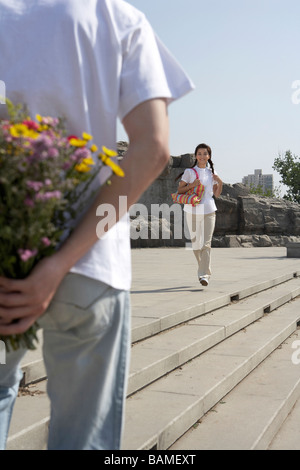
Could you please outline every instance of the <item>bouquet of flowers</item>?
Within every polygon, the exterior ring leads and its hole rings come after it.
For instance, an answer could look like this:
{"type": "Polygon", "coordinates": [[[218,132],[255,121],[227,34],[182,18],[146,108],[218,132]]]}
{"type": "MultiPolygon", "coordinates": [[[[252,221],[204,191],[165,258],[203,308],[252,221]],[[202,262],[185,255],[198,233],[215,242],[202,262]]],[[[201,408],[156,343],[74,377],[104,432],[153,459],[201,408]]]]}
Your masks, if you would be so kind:
{"type": "MultiPolygon", "coordinates": [[[[80,204],[85,204],[84,194],[104,163],[120,176],[124,176],[122,169],[109,158],[118,154],[104,147],[99,154],[96,145],[92,145],[92,137],[84,132],[81,137],[68,136],[63,119],[59,118],[36,116],[36,121],[30,118],[25,106],[19,105],[15,106],[6,99],[9,119],[0,121],[0,276],[21,279],[27,276],[39,260],[54,253],[63,234],[70,232],[71,220],[75,219],[75,206],[77,212],[80,204]]],[[[21,346],[34,350],[38,326],[37,322],[26,332],[20,335],[0,336],[0,340],[4,341],[8,350],[12,348],[17,349],[21,346]]]]}

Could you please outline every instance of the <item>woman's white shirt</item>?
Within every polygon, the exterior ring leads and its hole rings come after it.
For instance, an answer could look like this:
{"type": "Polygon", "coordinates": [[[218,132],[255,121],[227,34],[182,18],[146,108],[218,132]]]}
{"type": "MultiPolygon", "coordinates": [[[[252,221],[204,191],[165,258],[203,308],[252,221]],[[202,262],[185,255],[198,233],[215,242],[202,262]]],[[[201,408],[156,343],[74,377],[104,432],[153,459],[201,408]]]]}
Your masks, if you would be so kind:
{"type": "Polygon", "coordinates": [[[184,211],[189,213],[200,214],[206,214],[211,213],[216,211],[217,209],[213,196],[213,186],[218,183],[213,179],[213,174],[211,168],[201,168],[197,167],[186,169],[181,179],[183,181],[189,184],[195,181],[196,178],[195,169],[198,175],[198,178],[205,188],[204,194],[201,201],[198,205],[194,207],[190,204],[184,204],[184,211]]]}

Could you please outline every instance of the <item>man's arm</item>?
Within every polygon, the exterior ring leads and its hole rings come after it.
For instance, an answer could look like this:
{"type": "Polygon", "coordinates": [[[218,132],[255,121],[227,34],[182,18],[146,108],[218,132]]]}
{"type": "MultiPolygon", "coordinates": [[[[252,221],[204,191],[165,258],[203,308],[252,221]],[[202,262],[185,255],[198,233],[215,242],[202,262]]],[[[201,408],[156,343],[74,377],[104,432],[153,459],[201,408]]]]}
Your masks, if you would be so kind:
{"type": "Polygon", "coordinates": [[[114,175],[111,178],[112,184],[103,186],[100,190],[93,205],[87,212],[78,226],[67,240],[55,254],[40,261],[27,278],[23,280],[15,280],[0,278],[0,334],[7,335],[21,333],[25,331],[44,313],[52,299],[61,281],[71,268],[93,245],[104,233],[95,232],[100,219],[95,215],[99,204],[109,204],[115,207],[117,216],[122,217],[129,207],[138,200],[141,195],[163,170],[169,160],[168,133],[169,128],[166,102],[162,99],[155,99],[144,102],[132,110],[124,119],[123,124],[129,138],[129,146],[128,151],[121,165],[125,173],[124,179],[114,175]],[[119,214],[119,196],[127,196],[127,206],[119,214]],[[15,323],[11,323],[15,320],[19,321],[15,323]]]}

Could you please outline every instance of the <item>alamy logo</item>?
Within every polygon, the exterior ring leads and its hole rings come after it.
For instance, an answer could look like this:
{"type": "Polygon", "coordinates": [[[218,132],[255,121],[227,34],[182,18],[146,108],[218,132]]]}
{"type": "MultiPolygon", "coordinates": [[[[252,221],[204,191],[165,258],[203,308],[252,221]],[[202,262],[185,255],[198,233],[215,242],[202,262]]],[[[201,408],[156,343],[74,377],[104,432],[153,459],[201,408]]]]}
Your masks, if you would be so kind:
{"type": "Polygon", "coordinates": [[[291,101],[292,99],[292,103],[298,105],[300,102],[300,80],[295,80],[292,84],[292,89],[296,90],[292,93],[292,94],[291,101]]]}
{"type": "Polygon", "coordinates": [[[299,365],[300,363],[300,340],[295,340],[292,344],[292,348],[295,349],[294,353],[292,355],[292,363],[295,365],[299,365]]]}
{"type": "Polygon", "coordinates": [[[2,341],[0,341],[0,365],[2,364],[6,364],[6,352],[5,343],[2,341]]]}
{"type": "Polygon", "coordinates": [[[6,102],[6,89],[5,82],[1,80],[0,81],[0,104],[5,104],[6,102]]]}

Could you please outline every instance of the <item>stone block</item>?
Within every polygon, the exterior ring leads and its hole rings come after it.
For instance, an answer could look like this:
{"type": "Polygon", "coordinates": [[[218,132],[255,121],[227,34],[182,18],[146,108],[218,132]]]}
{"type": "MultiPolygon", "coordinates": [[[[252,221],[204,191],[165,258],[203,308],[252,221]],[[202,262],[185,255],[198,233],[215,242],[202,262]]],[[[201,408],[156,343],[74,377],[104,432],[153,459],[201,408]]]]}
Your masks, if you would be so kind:
{"type": "Polygon", "coordinates": [[[300,258],[300,243],[289,243],[287,246],[287,257],[294,258],[300,258]]]}

